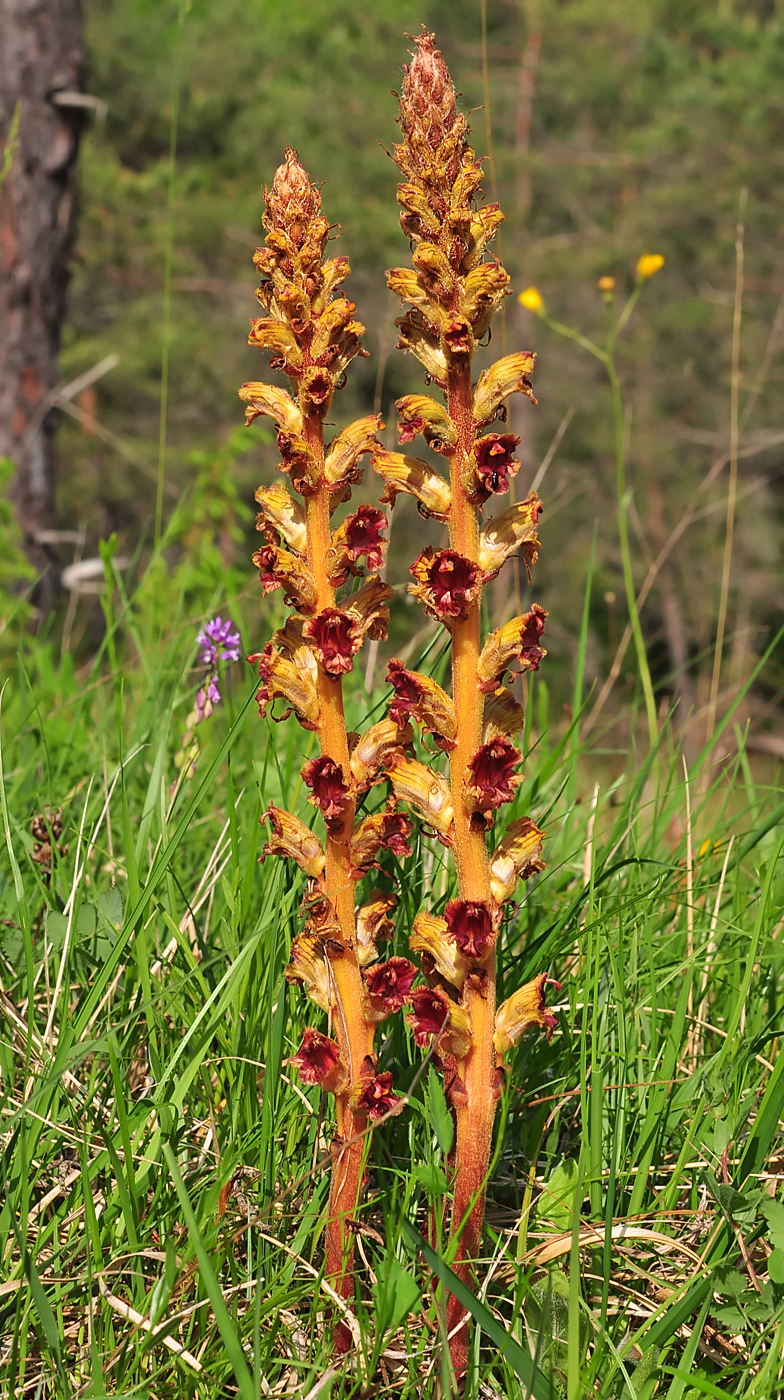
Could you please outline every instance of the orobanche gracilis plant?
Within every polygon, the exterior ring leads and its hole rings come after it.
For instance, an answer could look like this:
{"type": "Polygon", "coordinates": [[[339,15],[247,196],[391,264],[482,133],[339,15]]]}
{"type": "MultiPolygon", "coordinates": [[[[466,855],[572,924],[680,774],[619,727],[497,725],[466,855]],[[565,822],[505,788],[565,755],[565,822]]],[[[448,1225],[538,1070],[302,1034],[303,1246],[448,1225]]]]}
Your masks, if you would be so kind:
{"type": "MultiPolygon", "coordinates": [[[[355,886],[376,865],[381,848],[408,855],[412,819],[396,811],[394,798],[380,811],[356,821],[357,803],[383,773],[387,758],[412,736],[389,717],[358,736],[346,732],[342,686],[365,637],[384,638],[392,589],[375,573],[340,602],[337,595],[365,559],[372,570],[383,564],[385,516],[379,508],[362,504],[333,531],[330,518],[360,478],[359,460],[376,449],[377,416],[364,417],[348,426],[325,447],[323,422],[348,363],[360,353],[363,328],[354,318],[354,306],[338,289],[350,271],[346,257],[323,259],[330,227],[321,210],[321,196],[290,149],[266,194],[266,244],[254,257],[262,280],[257,295],[267,314],[253,323],[249,342],[271,352],[271,365],[289,377],[293,391],[254,381],[241,388],[248,422],[263,413],[275,420],[282,469],[303,501],[299,503],[282,483],[258,489],[259,526],[269,541],[254,556],[265,595],[280,586],[295,609],[262,653],[255,655],[262,684],[257,696],[262,715],[277,697],[284,700],[305,730],[315,731],[320,753],[306,762],[301,775],[325,824],[324,842],[295,815],[272,806],[265,815],[274,833],[264,853],[292,857],[308,877],[305,926],[293,943],[286,978],[301,985],[328,1017],[335,1037],[309,1027],[295,1061],[302,1079],[335,1094],[337,1124],[326,1243],[326,1274],[345,1297],[353,1290],[351,1227],[361,1190],[368,1123],[402,1109],[389,1072],[378,1073],[373,1050],[375,1026],[408,1001],[416,969],[405,957],[378,961],[377,941],[390,935],[395,896],[377,894],[356,908],[355,886]]],[[[338,1329],[338,1345],[348,1345],[350,1335],[338,1329]]]]}
{"type": "MultiPolygon", "coordinates": [[[[495,832],[496,815],[520,786],[522,707],[504,683],[510,672],[538,669],[546,613],[537,605],[481,638],[482,589],[519,550],[529,573],[537,558],[540,502],[535,493],[487,521],[483,513],[492,496],[506,493],[517,470],[515,434],[493,429],[512,393],[532,394],[533,353],[510,353],[472,380],[472,357],[510,287],[507,273],[485,252],[503,217],[497,204],[478,205],[481,167],[470,147],[451,79],[431,36],[423,31],[404,79],[399,111],[404,140],[394,152],[405,181],[398,188],[402,228],[414,246],[413,267],[390,271],[388,285],[411,307],[399,321],[400,346],[417,356],[446,402],[415,393],[398,401],[401,445],[420,435],[449,465],[449,481],[423,460],[380,447],[375,418],[365,418],[341,431],[325,451],[322,424],[347,362],[362,350],[351,302],[334,291],[349,272],[346,258],[322,261],[328,230],[317,191],[290,150],[266,197],[267,246],[256,253],[266,317],[254,323],[250,337],[292,381],[292,392],[254,382],[241,389],[249,420],[262,412],[276,420],[282,463],[303,505],[280,484],[259,489],[260,525],[269,541],[256,555],[264,593],[282,585],[296,611],[258,656],[262,713],[279,696],[317,737],[321,752],[301,772],[326,825],[324,843],[292,814],[269,808],[273,835],[266,852],[293,857],[309,877],[305,926],[293,944],[287,977],[301,983],[330,1019],[334,1037],[309,1028],[296,1059],[302,1078],[335,1094],[337,1126],[326,1250],[326,1271],[344,1296],[351,1290],[351,1224],[361,1192],[366,1125],[401,1108],[389,1072],[379,1073],[373,1051],[375,1024],[409,1003],[412,1034],[441,1070],[456,1126],[451,1168],[451,1263],[467,1282],[480,1247],[495,1106],[503,1090],[502,1056],[532,1024],[550,1032],[555,1022],[545,1005],[543,973],[496,1008],[496,939],[519,881],[541,869],[542,834],[526,816],[495,832]],[[452,693],[397,660],[389,661],[389,715],[358,738],[346,734],[341,683],[365,637],[384,636],[390,590],[375,574],[341,601],[335,597],[363,557],[374,571],[382,564],[384,516],[375,506],[361,506],[333,531],[329,513],[349,496],[362,454],[370,454],[390,505],[401,490],[415,496],[423,512],[447,524],[449,547],[422,550],[411,566],[413,595],[452,635],[452,693]],[[385,848],[409,858],[412,820],[398,805],[407,806],[454,857],[458,892],[440,915],[422,911],[415,919],[409,946],[420,955],[422,983],[407,958],[378,959],[377,940],[390,934],[394,896],[377,894],[355,907],[355,889],[385,848]],[[372,785],[389,783],[386,806],[356,822],[357,803],[372,785]],[[438,754],[429,767],[414,756],[412,720],[429,736],[438,754]]],[[[450,1295],[446,1323],[456,1374],[467,1369],[467,1314],[450,1295]]]]}

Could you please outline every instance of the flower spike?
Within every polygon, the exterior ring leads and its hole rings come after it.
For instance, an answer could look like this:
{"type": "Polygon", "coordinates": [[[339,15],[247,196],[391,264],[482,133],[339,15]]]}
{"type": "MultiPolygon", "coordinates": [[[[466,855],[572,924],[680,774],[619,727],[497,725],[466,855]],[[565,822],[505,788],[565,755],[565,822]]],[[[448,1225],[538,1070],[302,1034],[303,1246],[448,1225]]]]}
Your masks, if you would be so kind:
{"type": "MultiPolygon", "coordinates": [[[[445,1086],[456,1123],[451,1230],[453,1266],[464,1283],[470,1283],[473,1259],[479,1254],[493,1118],[499,1091],[495,1019],[495,949],[502,907],[520,879],[541,868],[541,834],[528,818],[512,824],[490,860],[485,837],[497,811],[516,795],[521,755],[512,740],[523,724],[522,706],[503,682],[508,673],[536,669],[546,654],[541,639],[546,613],[537,604],[481,641],[482,590],[513,555],[521,558],[529,578],[539,552],[537,525],[542,504],[535,492],[488,521],[479,512],[491,497],[508,491],[518,470],[518,435],[491,425],[505,422],[509,396],[517,392],[536,404],[531,381],[536,355],[523,349],[505,356],[472,380],[472,361],[477,345],[509,291],[509,275],[487,250],[503,216],[496,204],[480,205],[482,168],[470,146],[451,77],[431,34],[423,29],[405,72],[400,99],[401,142],[393,152],[403,178],[398,188],[402,230],[413,244],[412,266],[392,269],[386,281],[406,305],[398,324],[400,346],[415,355],[444,396],[444,405],[424,395],[408,394],[397,403],[402,445],[419,435],[448,462],[449,485],[425,463],[393,453],[376,453],[373,465],[387,483],[387,499],[406,489],[449,525],[448,547],[424,549],[411,566],[410,592],[452,635],[452,697],[433,682],[391,661],[388,676],[395,692],[388,711],[395,720],[416,719],[448,756],[449,778],[401,755],[387,769],[397,799],[410,805],[454,853],[458,891],[441,916],[417,914],[410,940],[429,986],[414,989],[410,1021],[416,1042],[432,1050],[445,1075],[445,1086]]],[[[466,1374],[468,1315],[454,1296],[448,1298],[446,1324],[457,1381],[466,1374]]]]}
{"type": "MultiPolygon", "coordinates": [[[[384,563],[386,517],[376,505],[360,504],[332,529],[331,515],[361,479],[363,458],[379,450],[377,415],[361,417],[326,442],[324,427],[350,360],[365,353],[353,302],[339,289],[350,271],[346,257],[323,258],[331,228],[321,209],[321,194],[290,147],[265,194],[265,244],[253,257],[261,279],[256,297],[264,313],[251,322],[250,343],[269,354],[271,366],[288,377],[290,389],[251,380],[240,391],[249,423],[262,414],[275,422],[282,471],[303,500],[297,502],[282,483],[259,487],[257,526],[267,542],[254,554],[264,598],[280,587],[294,611],[266,647],[249,659],[259,664],[261,715],[279,697],[314,736],[318,747],[302,768],[302,781],[324,827],[324,842],[298,816],[271,806],[265,816],[273,831],[263,854],[293,858],[309,879],[305,926],[293,942],[286,979],[300,985],[330,1019],[335,1038],[309,1026],[294,1060],[304,1084],[321,1086],[334,1094],[337,1135],[326,1234],[326,1275],[340,1297],[352,1292],[353,1221],[359,1206],[367,1125],[403,1109],[387,1071],[379,1073],[372,1051],[376,1023],[405,1004],[416,971],[407,960],[393,957],[377,966],[377,940],[390,936],[394,896],[376,895],[355,913],[354,886],[386,850],[407,855],[411,819],[390,807],[357,823],[357,801],[383,773],[385,763],[413,737],[393,719],[382,720],[351,745],[345,726],[342,683],[365,639],[380,640],[386,635],[392,589],[377,576],[384,563]],[[357,591],[339,591],[365,567],[372,572],[357,591]]],[[[334,1340],[345,1351],[351,1337],[340,1323],[334,1340]]]]}

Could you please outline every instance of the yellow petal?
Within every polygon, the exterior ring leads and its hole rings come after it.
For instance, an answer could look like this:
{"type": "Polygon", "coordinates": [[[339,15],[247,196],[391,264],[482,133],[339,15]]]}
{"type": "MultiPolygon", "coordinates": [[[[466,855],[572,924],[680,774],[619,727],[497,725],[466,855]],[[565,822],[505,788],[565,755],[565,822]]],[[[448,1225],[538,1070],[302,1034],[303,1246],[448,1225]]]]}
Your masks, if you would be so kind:
{"type": "Polygon", "coordinates": [[[382,450],[374,454],[372,465],[375,472],[380,475],[386,484],[386,490],[381,499],[393,506],[397,492],[404,492],[416,498],[434,518],[444,520],[448,517],[451,497],[449,484],[426,463],[421,460],[398,453],[382,450]]]}
{"type": "Polygon", "coordinates": [[[544,313],[545,309],[544,302],[540,292],[536,287],[532,285],[523,290],[518,296],[518,302],[527,309],[535,314],[540,315],[544,313]]]}
{"type": "Polygon", "coordinates": [[[537,403],[530,382],[530,376],[535,369],[536,355],[531,352],[522,351],[502,358],[480,375],[474,395],[473,417],[475,426],[479,429],[491,421],[506,398],[516,391],[527,395],[533,403],[537,403]]]}
{"type": "Polygon", "coordinates": [[[638,281],[643,282],[648,280],[656,274],[664,264],[665,258],[659,254],[644,254],[638,260],[636,268],[636,274],[638,281]]]}
{"type": "Polygon", "coordinates": [[[490,881],[491,893],[499,905],[514,894],[519,879],[526,879],[545,868],[540,857],[544,833],[538,829],[530,818],[522,818],[510,824],[490,861],[490,881]]]}

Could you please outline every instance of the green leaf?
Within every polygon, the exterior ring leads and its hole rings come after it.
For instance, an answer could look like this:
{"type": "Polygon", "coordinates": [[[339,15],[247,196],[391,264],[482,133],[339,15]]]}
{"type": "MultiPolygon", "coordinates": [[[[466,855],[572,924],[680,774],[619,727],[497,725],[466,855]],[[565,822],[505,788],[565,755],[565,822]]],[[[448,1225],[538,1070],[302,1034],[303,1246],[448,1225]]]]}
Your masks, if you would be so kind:
{"type": "Polygon", "coordinates": [[[745,1327],[748,1325],[743,1315],[737,1307],[727,1305],[711,1310],[713,1317],[725,1326],[735,1333],[742,1333],[745,1327]]]}
{"type": "Polygon", "coordinates": [[[738,1299],[743,1293],[747,1286],[747,1278],[731,1265],[722,1265],[715,1270],[713,1276],[713,1287],[722,1297],[734,1299],[738,1299]]]}
{"type": "Polygon", "coordinates": [[[578,1164],[572,1159],[564,1159],[553,1170],[543,1189],[537,1205],[537,1221],[549,1223],[557,1232],[566,1233],[571,1229],[574,1213],[578,1174],[578,1164]]]}
{"type": "Polygon", "coordinates": [[[437,1163],[431,1162],[419,1165],[413,1174],[413,1178],[422,1188],[429,1197],[436,1198],[443,1196],[447,1189],[448,1185],[446,1176],[437,1163]]]}
{"type": "Polygon", "coordinates": [[[714,1125],[713,1132],[713,1150],[716,1155],[720,1157],[728,1146],[731,1140],[731,1135],[729,1125],[722,1119],[717,1119],[714,1125]]]}
{"type": "Polygon", "coordinates": [[[763,1197],[760,1208],[766,1219],[770,1238],[774,1247],[784,1250],[784,1206],[779,1201],[763,1197]]]}
{"type": "Polygon", "coordinates": [[[78,938],[89,940],[94,937],[96,929],[97,913],[95,906],[89,903],[83,903],[79,910],[76,921],[76,933],[78,938]]]}
{"type": "Polygon", "coordinates": [[[99,895],[97,901],[98,910],[113,928],[118,929],[122,925],[123,917],[123,902],[121,893],[117,886],[112,886],[99,895]]]}
{"type": "Polygon", "coordinates": [[[768,1272],[771,1282],[779,1286],[784,1286],[784,1248],[777,1246],[772,1252],[768,1260],[768,1272]]]}
{"type": "Polygon", "coordinates": [[[198,1263],[202,1287],[209,1298],[226,1353],[234,1373],[234,1379],[244,1400],[255,1400],[256,1391],[239,1338],[235,1330],[208,1252],[203,1241],[192,1205],[173,1152],[169,1144],[165,1142],[163,1150],[198,1263]]]}
{"type": "Polygon", "coordinates": [[[48,910],[46,916],[46,932],[48,941],[54,950],[59,951],[63,946],[67,928],[67,918],[59,911],[48,910]]]}
{"type": "Polygon", "coordinates": [[[467,1310],[495,1345],[520,1380],[526,1385],[533,1400],[557,1400],[557,1393],[551,1382],[535,1364],[531,1357],[490,1311],[421,1236],[409,1221],[402,1220],[402,1229],[407,1238],[424,1256],[427,1263],[440,1280],[467,1310]]]}
{"type": "Polygon", "coordinates": [[[382,1261],[377,1268],[377,1281],[373,1289],[377,1322],[381,1331],[395,1331],[409,1314],[417,1308],[421,1301],[421,1293],[418,1283],[396,1258],[392,1256],[382,1261]]]}
{"type": "Polygon", "coordinates": [[[431,1067],[428,1074],[428,1095],[429,1111],[431,1126],[441,1151],[447,1156],[452,1148],[454,1137],[454,1124],[450,1110],[448,1106],[440,1077],[436,1071],[431,1067]]]}

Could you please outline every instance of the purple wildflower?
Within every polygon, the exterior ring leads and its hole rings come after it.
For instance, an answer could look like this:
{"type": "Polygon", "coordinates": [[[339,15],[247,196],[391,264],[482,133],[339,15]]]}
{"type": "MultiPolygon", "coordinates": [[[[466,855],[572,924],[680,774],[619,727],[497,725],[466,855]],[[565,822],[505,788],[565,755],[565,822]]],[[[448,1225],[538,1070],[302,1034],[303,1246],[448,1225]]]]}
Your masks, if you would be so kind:
{"type": "Polygon", "coordinates": [[[232,630],[233,625],[230,619],[223,621],[220,615],[207,623],[197,636],[197,645],[201,647],[200,661],[215,668],[219,660],[233,662],[239,660],[240,648],[240,634],[232,630]]]}

